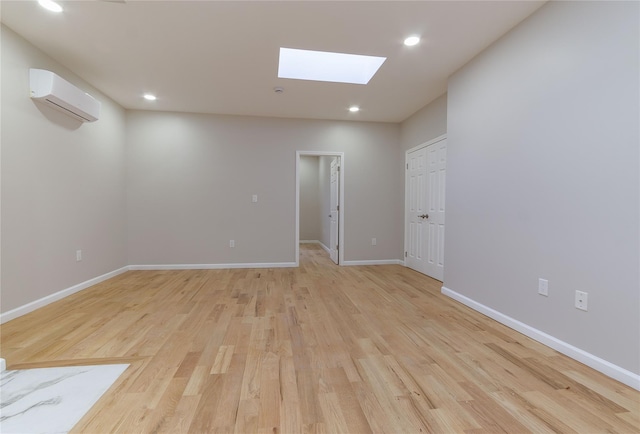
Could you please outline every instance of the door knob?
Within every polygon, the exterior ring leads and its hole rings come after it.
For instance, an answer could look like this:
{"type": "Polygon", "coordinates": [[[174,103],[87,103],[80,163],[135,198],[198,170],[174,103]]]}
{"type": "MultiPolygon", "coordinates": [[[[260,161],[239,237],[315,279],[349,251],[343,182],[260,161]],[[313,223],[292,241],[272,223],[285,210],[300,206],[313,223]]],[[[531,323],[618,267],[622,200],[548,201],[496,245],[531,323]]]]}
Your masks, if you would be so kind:
{"type": "Polygon", "coordinates": [[[423,219],[427,219],[429,217],[428,214],[422,214],[424,215],[419,215],[418,217],[423,219]]]}

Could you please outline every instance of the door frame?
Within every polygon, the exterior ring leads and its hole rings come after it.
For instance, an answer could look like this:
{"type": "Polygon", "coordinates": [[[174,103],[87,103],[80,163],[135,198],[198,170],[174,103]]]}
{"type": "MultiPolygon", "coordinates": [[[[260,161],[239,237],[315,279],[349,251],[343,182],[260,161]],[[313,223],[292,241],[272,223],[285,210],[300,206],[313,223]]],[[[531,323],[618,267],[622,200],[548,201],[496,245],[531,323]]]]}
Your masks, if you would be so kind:
{"type": "MultiPolygon", "coordinates": [[[[408,198],[409,192],[407,169],[405,169],[404,175],[405,191],[404,210],[403,214],[404,222],[404,252],[403,265],[407,268],[406,262],[406,258],[408,253],[409,239],[409,228],[407,224],[407,219],[408,215],[407,211],[409,200],[408,198]]],[[[407,168],[409,154],[413,152],[432,145],[448,138],[446,133],[421,144],[405,151],[405,168],[407,168]]]]}
{"type": "MultiPolygon", "coordinates": [[[[340,198],[339,188],[340,184],[340,171],[341,161],[339,157],[325,157],[329,160],[329,216],[330,220],[329,227],[329,245],[328,245],[331,261],[339,265],[340,264],[338,252],[339,248],[339,225],[338,227],[340,212],[339,200],[340,198]]],[[[323,219],[326,214],[326,208],[324,214],[321,213],[323,219]]],[[[320,167],[318,167],[319,172],[320,167]]]]}
{"type": "Polygon", "coordinates": [[[344,203],[345,156],[343,152],[313,151],[296,151],[295,182],[295,214],[295,261],[296,267],[299,267],[299,246],[300,240],[299,236],[300,220],[300,156],[319,156],[340,157],[339,193],[338,231],[338,260],[340,267],[344,262],[344,212],[345,208],[344,203]]]}

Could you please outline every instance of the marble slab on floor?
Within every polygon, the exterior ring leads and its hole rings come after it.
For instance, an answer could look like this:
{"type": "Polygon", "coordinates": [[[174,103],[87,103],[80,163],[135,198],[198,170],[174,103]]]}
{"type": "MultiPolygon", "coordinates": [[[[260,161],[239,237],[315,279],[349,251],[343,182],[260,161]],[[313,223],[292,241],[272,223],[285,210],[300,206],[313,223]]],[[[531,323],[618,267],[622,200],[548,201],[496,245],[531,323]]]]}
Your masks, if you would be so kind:
{"type": "Polygon", "coordinates": [[[22,434],[51,433],[67,433],[89,410],[127,368],[128,364],[77,366],[4,371],[0,374],[0,433],[5,434],[18,433],[22,434]]]}

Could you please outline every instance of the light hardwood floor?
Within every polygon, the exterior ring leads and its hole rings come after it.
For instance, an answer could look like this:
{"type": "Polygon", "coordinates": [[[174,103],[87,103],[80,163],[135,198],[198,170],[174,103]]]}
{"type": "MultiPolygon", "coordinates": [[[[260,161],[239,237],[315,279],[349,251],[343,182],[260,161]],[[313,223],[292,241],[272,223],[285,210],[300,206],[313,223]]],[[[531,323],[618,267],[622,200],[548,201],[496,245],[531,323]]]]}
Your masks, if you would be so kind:
{"type": "Polygon", "coordinates": [[[299,269],[152,271],[129,272],[2,325],[2,353],[11,369],[51,366],[130,362],[131,366],[72,431],[92,433],[210,432],[273,433],[326,432],[330,433],[519,432],[640,433],[640,393],[511,330],[441,295],[439,282],[400,266],[338,267],[332,264],[323,250],[313,245],[302,245],[299,269]]]}

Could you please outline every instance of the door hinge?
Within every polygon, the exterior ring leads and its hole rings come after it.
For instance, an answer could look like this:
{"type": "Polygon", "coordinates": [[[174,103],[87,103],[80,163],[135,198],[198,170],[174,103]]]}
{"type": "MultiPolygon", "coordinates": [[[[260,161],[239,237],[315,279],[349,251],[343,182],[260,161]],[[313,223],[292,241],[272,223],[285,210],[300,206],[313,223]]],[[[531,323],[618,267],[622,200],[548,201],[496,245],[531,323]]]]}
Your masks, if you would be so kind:
{"type": "Polygon", "coordinates": [[[337,171],[340,172],[341,168],[341,166],[337,166],[337,171]]]}
{"type": "Polygon", "coordinates": [[[336,209],[336,211],[339,211],[340,210],[339,205],[338,205],[336,209]]]}
{"type": "Polygon", "coordinates": [[[404,254],[405,258],[407,257],[407,253],[405,250],[404,254]]]}
{"type": "Polygon", "coordinates": [[[408,170],[408,162],[406,165],[406,169],[408,170]]]}
{"type": "Polygon", "coordinates": [[[339,248],[339,245],[336,245],[336,250],[340,249],[339,248]]]}

